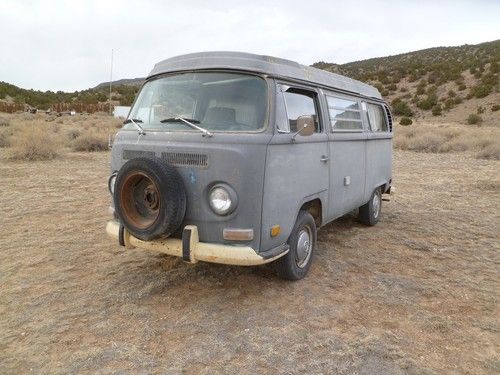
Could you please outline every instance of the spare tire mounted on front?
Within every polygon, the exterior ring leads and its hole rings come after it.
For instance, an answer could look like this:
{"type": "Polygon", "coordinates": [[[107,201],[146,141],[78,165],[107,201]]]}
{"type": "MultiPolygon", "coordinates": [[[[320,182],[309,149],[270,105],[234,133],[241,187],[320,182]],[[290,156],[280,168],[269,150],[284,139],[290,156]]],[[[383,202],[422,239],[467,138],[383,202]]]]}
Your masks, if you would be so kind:
{"type": "Polygon", "coordinates": [[[175,168],[159,158],[134,158],[125,163],[118,173],[116,180],[114,194],[114,202],[116,213],[127,230],[134,236],[142,240],[147,241],[157,238],[170,236],[177,230],[183,221],[186,209],[186,192],[180,175],[175,168]]]}

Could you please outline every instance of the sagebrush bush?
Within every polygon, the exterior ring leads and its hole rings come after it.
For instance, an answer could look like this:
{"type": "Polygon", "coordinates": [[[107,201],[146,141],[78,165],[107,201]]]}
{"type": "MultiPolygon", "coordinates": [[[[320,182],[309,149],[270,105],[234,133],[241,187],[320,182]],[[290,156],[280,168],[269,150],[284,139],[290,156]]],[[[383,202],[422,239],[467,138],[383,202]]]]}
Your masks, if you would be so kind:
{"type": "Polygon", "coordinates": [[[467,119],[467,123],[471,125],[476,124],[477,124],[483,121],[482,117],[476,114],[470,114],[467,119]]]}
{"type": "Polygon", "coordinates": [[[492,86],[488,84],[479,84],[471,88],[469,94],[471,97],[482,98],[487,96],[491,93],[492,89],[492,86]]]}
{"type": "Polygon", "coordinates": [[[81,130],[77,128],[71,128],[66,131],[67,137],[67,138],[71,141],[77,138],[81,135],[81,130]]]}
{"type": "Polygon", "coordinates": [[[417,103],[417,107],[423,110],[431,110],[437,103],[438,98],[435,92],[432,92],[428,94],[426,98],[422,100],[417,103]]]}
{"type": "Polygon", "coordinates": [[[11,135],[11,131],[7,131],[3,129],[0,132],[0,148],[10,147],[9,146],[10,144],[9,139],[11,135]]]}
{"type": "Polygon", "coordinates": [[[435,116],[440,116],[442,113],[442,108],[440,104],[435,104],[437,105],[433,106],[432,111],[432,115],[435,116]]]}
{"type": "Polygon", "coordinates": [[[108,140],[107,136],[90,131],[89,131],[80,135],[73,140],[71,147],[73,151],[83,151],[90,152],[101,151],[105,151],[109,149],[108,140]]]}
{"type": "Polygon", "coordinates": [[[6,127],[10,126],[10,120],[8,118],[4,117],[0,117],[0,127],[6,127]]]}
{"type": "Polygon", "coordinates": [[[411,109],[407,103],[405,101],[398,98],[399,99],[395,99],[392,103],[392,109],[394,114],[398,116],[403,116],[410,117],[414,114],[413,113],[411,109]]]}
{"type": "Polygon", "coordinates": [[[412,125],[413,122],[411,118],[407,117],[402,117],[399,122],[400,125],[407,126],[412,125]]]}
{"type": "Polygon", "coordinates": [[[496,104],[491,107],[491,111],[494,112],[500,110],[500,105],[496,104]]]}
{"type": "Polygon", "coordinates": [[[476,154],[476,158],[485,159],[496,160],[500,160],[500,144],[498,143],[493,143],[478,151],[476,154]]]}
{"type": "Polygon", "coordinates": [[[43,123],[36,123],[22,126],[14,132],[9,141],[11,149],[10,158],[17,160],[47,160],[52,159],[60,155],[62,148],[62,144],[58,136],[54,134],[52,127],[43,123]]]}

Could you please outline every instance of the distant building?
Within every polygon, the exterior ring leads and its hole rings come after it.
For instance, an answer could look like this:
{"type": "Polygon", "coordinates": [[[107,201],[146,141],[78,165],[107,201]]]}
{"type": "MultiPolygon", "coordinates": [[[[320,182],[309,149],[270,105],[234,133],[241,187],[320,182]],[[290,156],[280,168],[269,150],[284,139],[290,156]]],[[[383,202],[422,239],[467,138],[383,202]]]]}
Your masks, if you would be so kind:
{"type": "Polygon", "coordinates": [[[130,106],[114,106],[113,115],[116,118],[126,118],[131,108],[130,106]]]}

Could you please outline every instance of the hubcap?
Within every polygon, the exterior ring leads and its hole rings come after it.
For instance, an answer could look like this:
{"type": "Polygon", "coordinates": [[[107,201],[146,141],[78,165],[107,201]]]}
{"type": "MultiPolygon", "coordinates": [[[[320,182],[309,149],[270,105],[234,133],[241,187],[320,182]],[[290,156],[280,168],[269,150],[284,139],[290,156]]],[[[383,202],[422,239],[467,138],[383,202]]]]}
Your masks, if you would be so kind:
{"type": "Polygon", "coordinates": [[[308,262],[312,252],[312,233],[310,227],[305,227],[301,229],[298,235],[297,246],[296,263],[298,267],[303,268],[308,262]]]}
{"type": "Polygon", "coordinates": [[[124,219],[132,225],[140,229],[146,229],[154,223],[158,217],[160,210],[160,196],[158,188],[155,182],[148,176],[141,172],[134,172],[126,176],[123,183],[120,198],[120,203],[123,211],[124,219]]]}
{"type": "Polygon", "coordinates": [[[373,199],[372,208],[373,206],[373,214],[374,218],[378,218],[380,212],[381,200],[379,194],[375,193],[373,199]]]}

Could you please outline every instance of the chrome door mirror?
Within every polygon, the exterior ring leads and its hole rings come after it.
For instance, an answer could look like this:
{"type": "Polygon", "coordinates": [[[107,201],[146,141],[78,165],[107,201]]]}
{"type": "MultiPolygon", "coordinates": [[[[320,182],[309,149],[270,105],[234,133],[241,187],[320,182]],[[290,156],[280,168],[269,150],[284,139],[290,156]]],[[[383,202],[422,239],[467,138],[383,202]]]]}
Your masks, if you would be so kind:
{"type": "Polygon", "coordinates": [[[297,118],[297,128],[298,130],[294,134],[292,138],[292,142],[295,142],[295,137],[299,134],[303,136],[309,136],[313,134],[315,129],[314,118],[313,116],[309,115],[304,115],[297,118]]]}

